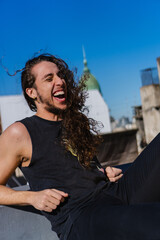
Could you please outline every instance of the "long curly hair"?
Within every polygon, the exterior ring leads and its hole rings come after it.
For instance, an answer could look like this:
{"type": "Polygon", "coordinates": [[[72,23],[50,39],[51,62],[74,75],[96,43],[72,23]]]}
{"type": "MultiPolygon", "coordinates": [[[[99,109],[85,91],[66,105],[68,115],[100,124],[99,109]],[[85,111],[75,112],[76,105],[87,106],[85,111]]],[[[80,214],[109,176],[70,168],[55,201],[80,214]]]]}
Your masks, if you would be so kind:
{"type": "Polygon", "coordinates": [[[26,62],[25,68],[23,70],[21,76],[21,82],[24,96],[29,106],[32,111],[36,111],[37,109],[34,99],[30,98],[26,93],[26,89],[29,88],[34,87],[35,81],[35,77],[31,71],[34,66],[39,63],[43,61],[47,61],[52,62],[57,65],[60,72],[65,80],[67,87],[67,108],[62,115],[62,143],[67,151],[72,150],[77,157],[82,166],[89,168],[91,161],[97,152],[97,148],[101,141],[101,137],[98,135],[97,128],[97,122],[92,119],[87,117],[86,114],[88,110],[85,105],[85,101],[87,96],[87,92],[85,90],[87,76],[82,77],[79,82],[75,80],[75,76],[74,72],[69,69],[67,63],[61,59],[54,56],[50,54],[42,54],[33,58],[26,62]]]}

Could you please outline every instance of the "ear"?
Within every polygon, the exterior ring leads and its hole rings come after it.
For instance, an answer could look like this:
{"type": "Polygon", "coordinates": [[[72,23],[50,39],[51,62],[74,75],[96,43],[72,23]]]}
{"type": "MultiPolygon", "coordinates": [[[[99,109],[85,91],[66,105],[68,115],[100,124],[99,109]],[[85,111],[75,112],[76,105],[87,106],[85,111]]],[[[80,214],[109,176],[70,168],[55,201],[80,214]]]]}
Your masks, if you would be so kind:
{"type": "Polygon", "coordinates": [[[37,92],[35,88],[26,88],[26,93],[30,98],[35,99],[37,98],[37,92]]]}

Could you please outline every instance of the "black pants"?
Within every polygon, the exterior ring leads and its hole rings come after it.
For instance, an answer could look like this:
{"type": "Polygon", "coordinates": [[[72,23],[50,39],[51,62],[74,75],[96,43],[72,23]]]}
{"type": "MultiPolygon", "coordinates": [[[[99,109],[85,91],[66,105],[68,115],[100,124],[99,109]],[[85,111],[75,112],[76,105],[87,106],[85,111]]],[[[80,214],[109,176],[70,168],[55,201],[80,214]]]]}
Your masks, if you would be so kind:
{"type": "Polygon", "coordinates": [[[138,157],[129,169],[125,173],[123,177],[116,183],[110,184],[108,189],[104,189],[94,202],[93,204],[86,208],[80,216],[74,223],[70,234],[68,240],[126,240],[160,240],[160,167],[160,133],[157,136],[138,157]]]}

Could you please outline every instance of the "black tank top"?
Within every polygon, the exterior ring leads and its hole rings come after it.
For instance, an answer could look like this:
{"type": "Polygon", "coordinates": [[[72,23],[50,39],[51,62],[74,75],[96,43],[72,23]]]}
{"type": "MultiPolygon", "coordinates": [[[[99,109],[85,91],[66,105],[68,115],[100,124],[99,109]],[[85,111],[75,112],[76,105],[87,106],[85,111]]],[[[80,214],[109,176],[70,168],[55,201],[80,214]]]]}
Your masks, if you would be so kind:
{"type": "Polygon", "coordinates": [[[86,169],[82,167],[77,158],[69,151],[65,150],[61,143],[61,121],[49,121],[41,118],[35,115],[29,118],[26,118],[20,121],[27,129],[31,138],[32,146],[32,156],[31,161],[28,167],[20,167],[30,186],[30,190],[37,191],[54,188],[63,191],[69,194],[69,196],[63,204],[60,204],[56,210],[52,211],[52,213],[42,212],[50,221],[52,225],[52,229],[57,232],[60,239],[66,239],[68,235],[73,222],[79,215],[82,209],[89,204],[102,188],[107,187],[108,180],[105,175],[100,169],[100,165],[96,157],[93,160],[91,164],[91,169],[86,169]]]}

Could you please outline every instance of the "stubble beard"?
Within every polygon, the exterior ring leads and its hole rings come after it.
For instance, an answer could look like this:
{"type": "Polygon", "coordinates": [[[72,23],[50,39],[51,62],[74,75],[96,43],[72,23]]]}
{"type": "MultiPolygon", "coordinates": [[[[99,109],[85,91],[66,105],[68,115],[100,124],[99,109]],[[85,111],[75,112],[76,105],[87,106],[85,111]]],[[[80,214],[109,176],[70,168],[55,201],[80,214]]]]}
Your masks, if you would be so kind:
{"type": "Polygon", "coordinates": [[[62,117],[65,112],[66,112],[66,108],[64,109],[58,108],[54,106],[49,103],[46,102],[46,104],[45,108],[48,112],[53,113],[53,114],[58,116],[61,117],[62,117]]]}
{"type": "Polygon", "coordinates": [[[41,95],[37,92],[38,94],[39,99],[42,104],[45,104],[45,110],[46,110],[51,113],[52,113],[57,116],[62,117],[63,115],[66,111],[67,107],[63,109],[59,108],[56,107],[47,100],[43,99],[41,95]]]}

